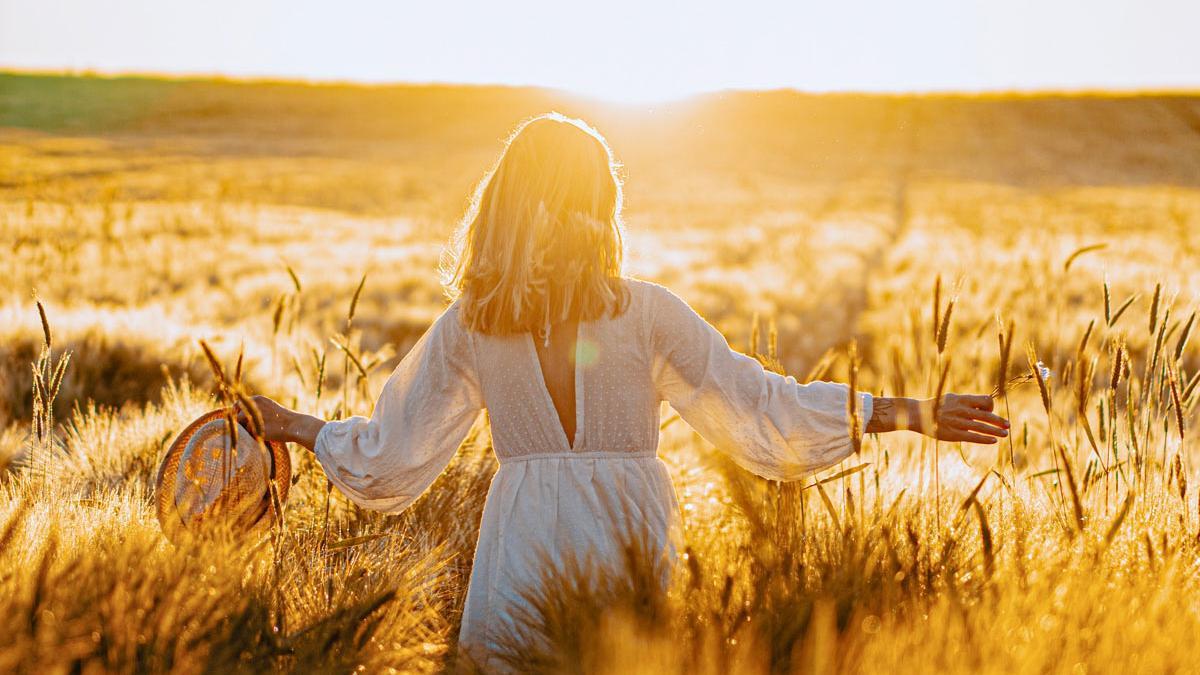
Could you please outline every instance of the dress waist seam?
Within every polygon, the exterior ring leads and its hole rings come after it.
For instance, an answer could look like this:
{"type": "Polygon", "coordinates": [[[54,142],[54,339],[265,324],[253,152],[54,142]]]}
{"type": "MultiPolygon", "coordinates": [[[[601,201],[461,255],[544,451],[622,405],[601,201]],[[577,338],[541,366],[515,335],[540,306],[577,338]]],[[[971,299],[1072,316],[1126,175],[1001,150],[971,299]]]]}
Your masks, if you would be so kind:
{"type": "Polygon", "coordinates": [[[621,452],[567,452],[539,453],[507,457],[497,456],[497,460],[501,465],[520,462],[545,459],[645,459],[657,457],[657,452],[621,452]]]}

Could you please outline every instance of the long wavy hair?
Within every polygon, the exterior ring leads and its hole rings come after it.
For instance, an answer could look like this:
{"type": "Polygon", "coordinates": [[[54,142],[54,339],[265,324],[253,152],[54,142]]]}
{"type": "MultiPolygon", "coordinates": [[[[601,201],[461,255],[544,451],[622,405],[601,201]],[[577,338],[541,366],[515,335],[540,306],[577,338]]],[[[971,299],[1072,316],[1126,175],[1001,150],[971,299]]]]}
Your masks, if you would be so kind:
{"type": "Polygon", "coordinates": [[[551,112],[525,121],[510,136],[498,161],[481,181],[443,266],[447,294],[461,299],[461,315],[468,328],[487,334],[533,333],[548,336],[551,324],[569,320],[591,321],[608,313],[616,317],[627,308],[628,294],[622,281],[623,243],[621,219],[622,189],[612,151],[600,133],[582,121],[551,112]]]}

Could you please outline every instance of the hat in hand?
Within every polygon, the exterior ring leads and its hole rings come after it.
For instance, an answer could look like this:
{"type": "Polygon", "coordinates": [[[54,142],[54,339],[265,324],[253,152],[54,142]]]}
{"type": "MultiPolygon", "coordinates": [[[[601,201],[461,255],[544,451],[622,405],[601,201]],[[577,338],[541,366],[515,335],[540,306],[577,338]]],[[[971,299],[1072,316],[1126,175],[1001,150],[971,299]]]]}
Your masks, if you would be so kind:
{"type": "Polygon", "coordinates": [[[242,534],[277,517],[276,502],[280,509],[286,501],[291,475],[290,457],[285,445],[277,442],[260,443],[240,424],[232,423],[235,428],[231,434],[231,422],[227,410],[219,409],[208,413],[189,424],[172,443],[163,459],[156,480],[157,515],[164,532],[173,542],[185,533],[200,534],[223,530],[242,534]],[[272,485],[277,497],[277,503],[271,496],[272,485]]]}

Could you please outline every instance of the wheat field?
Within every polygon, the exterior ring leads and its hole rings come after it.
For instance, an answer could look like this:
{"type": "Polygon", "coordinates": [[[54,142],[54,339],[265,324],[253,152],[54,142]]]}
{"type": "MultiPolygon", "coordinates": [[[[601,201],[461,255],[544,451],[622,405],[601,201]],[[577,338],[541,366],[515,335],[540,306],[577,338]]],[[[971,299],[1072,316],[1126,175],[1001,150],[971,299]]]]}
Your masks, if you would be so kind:
{"type": "Polygon", "coordinates": [[[1200,99],[1181,96],[809,96],[786,92],[718,94],[647,108],[621,107],[536,89],[415,86],[376,87],[0,74],[0,672],[467,672],[453,648],[484,497],[495,466],[483,417],[444,475],[410,510],[392,517],[359,509],[329,487],[312,457],[293,447],[294,480],[282,525],[247,541],[169,545],[153,516],[153,478],[164,448],[189,421],[218,404],[201,339],[248,390],[330,419],[366,412],[393,366],[444,307],[437,264],[473,189],[517,121],[550,109],[585,118],[607,135],[624,167],[629,274],[669,285],[725,333],[732,345],[802,379],[849,379],[873,394],[931,397],[939,391],[994,392],[1015,433],[995,447],[935,443],[907,433],[865,438],[859,454],[803,483],[773,484],[740,470],[671,414],[664,418],[661,449],[680,496],[685,546],[667,594],[631,546],[628,576],[606,581],[564,574],[546,580],[534,640],[512,645],[511,661],[523,671],[601,673],[986,672],[1003,673],[1196,672],[1200,666],[1200,508],[1196,424],[1200,390],[1200,234],[1200,99]]]}

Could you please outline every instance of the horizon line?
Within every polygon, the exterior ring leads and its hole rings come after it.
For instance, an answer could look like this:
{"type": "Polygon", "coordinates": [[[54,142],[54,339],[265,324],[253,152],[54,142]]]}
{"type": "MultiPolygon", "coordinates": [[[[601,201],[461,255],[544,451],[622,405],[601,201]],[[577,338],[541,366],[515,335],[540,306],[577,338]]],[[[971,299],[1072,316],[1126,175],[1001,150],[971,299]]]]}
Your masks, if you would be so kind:
{"type": "MultiPolygon", "coordinates": [[[[248,85],[265,84],[372,89],[411,87],[535,90],[600,101],[612,105],[645,105],[640,103],[617,102],[587,91],[552,85],[511,82],[483,82],[428,80],[388,80],[314,77],[310,76],[248,73],[238,74],[196,71],[161,71],[130,69],[63,68],[23,67],[0,64],[0,75],[106,79],[140,79],[170,82],[205,82],[248,85]]],[[[1200,85],[1184,85],[1165,87],[1107,87],[1096,85],[1080,85],[1056,87],[969,88],[857,89],[805,89],[794,86],[758,88],[730,86],[699,90],[694,92],[665,97],[656,104],[729,94],[791,93],[810,96],[902,97],[1027,98],[1059,96],[1084,98],[1089,97],[1200,96],[1200,85]]]]}

